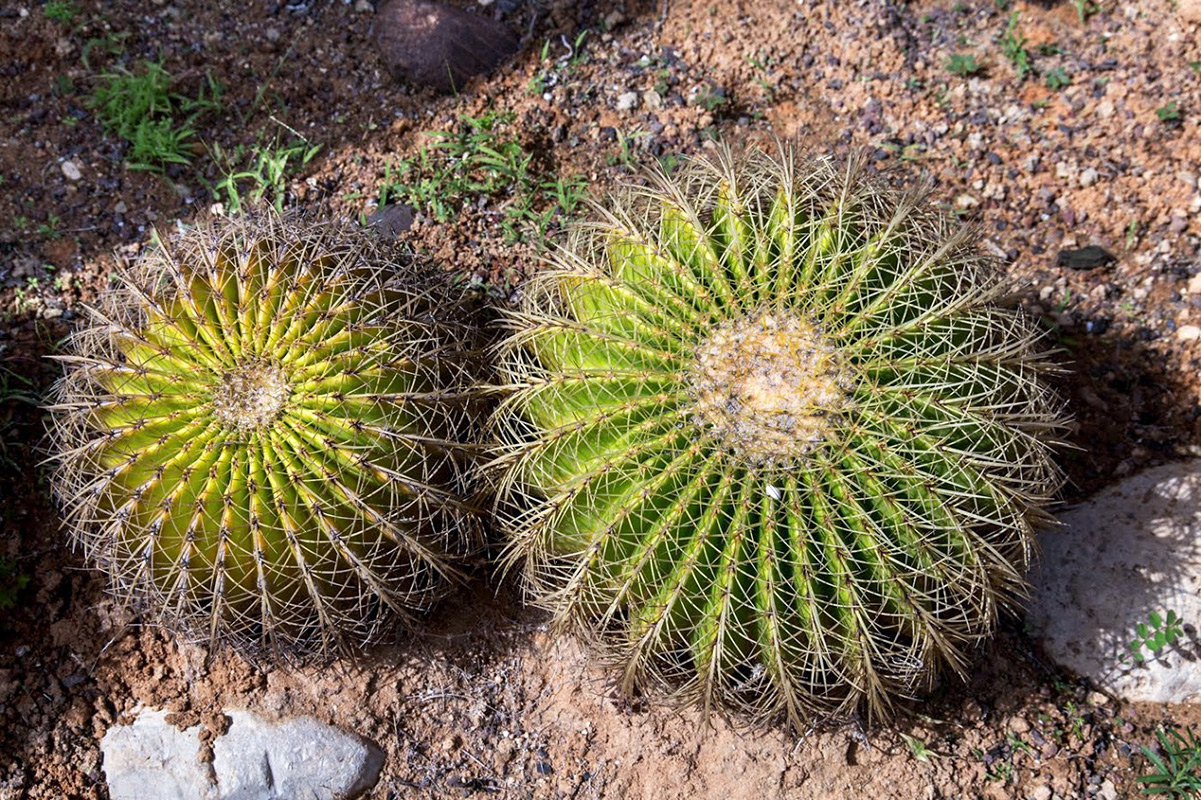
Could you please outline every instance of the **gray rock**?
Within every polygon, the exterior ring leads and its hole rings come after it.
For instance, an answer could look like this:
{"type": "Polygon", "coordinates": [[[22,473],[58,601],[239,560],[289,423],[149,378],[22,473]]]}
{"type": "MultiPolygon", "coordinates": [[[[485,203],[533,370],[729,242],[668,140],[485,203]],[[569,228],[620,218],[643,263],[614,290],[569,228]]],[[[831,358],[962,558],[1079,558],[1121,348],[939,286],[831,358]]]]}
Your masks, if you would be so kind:
{"type": "Polygon", "coordinates": [[[617,98],[616,105],[616,110],[621,111],[626,111],[631,110],[637,107],[639,101],[639,97],[638,93],[630,91],[622,94],[617,98]]]}
{"type": "Polygon", "coordinates": [[[143,711],[131,725],[111,728],[100,742],[111,800],[336,800],[355,797],[375,784],[385,756],[375,744],[305,717],[271,723],[248,711],[227,711],[230,722],[227,732],[214,740],[212,764],[200,762],[200,726],[180,731],[166,722],[164,711],[143,711]]]}
{"type": "Polygon", "coordinates": [[[111,800],[142,800],[153,797],[162,800],[194,800],[214,797],[209,771],[198,759],[199,743],[197,727],[181,731],[165,721],[166,711],[143,711],[131,725],[120,725],[110,728],[101,740],[104,767],[111,800]]]}
{"type": "Polygon", "coordinates": [[[386,239],[394,239],[411,228],[414,220],[414,211],[410,206],[403,204],[390,204],[377,209],[365,219],[367,227],[373,228],[382,237],[386,239]]]}
{"type": "Polygon", "coordinates": [[[519,45],[518,39],[505,25],[492,19],[428,0],[386,0],[376,10],[374,33],[376,44],[388,69],[397,80],[447,93],[459,90],[473,77],[487,72],[516,53],[519,45]]]}
{"type": "Polygon", "coordinates": [[[1201,649],[1196,626],[1201,625],[1201,461],[1168,464],[1130,477],[1060,516],[1062,526],[1043,533],[1041,563],[1034,576],[1034,589],[1027,620],[1049,656],[1062,666],[1089,678],[1102,689],[1129,700],[1184,703],[1201,701],[1201,649]],[[1142,648],[1146,660],[1139,662],[1131,656],[1130,645],[1139,623],[1148,621],[1152,611],[1162,616],[1173,610],[1183,621],[1183,636],[1156,656],[1142,648]]]}
{"type": "Polygon", "coordinates": [[[356,796],[373,785],[383,764],[384,753],[374,744],[308,718],[269,723],[246,711],[229,711],[231,723],[227,733],[215,740],[213,766],[223,800],[331,800],[356,796]]]}

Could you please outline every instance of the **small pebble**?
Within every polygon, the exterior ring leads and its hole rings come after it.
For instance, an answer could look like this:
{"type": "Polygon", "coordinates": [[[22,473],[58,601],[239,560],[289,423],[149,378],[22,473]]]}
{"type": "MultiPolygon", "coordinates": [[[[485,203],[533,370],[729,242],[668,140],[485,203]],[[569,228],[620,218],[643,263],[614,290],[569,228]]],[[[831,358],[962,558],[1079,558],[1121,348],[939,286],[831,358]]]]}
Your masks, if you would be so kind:
{"type": "Polygon", "coordinates": [[[1201,328],[1196,325],[1188,324],[1179,327],[1176,332],[1176,338],[1182,341],[1194,341],[1201,337],[1201,328]]]}
{"type": "Polygon", "coordinates": [[[616,99],[616,111],[626,111],[631,110],[637,107],[639,101],[639,97],[638,93],[631,91],[622,94],[616,99]]]}
{"type": "Polygon", "coordinates": [[[82,174],[78,165],[69,159],[61,163],[61,171],[67,179],[74,182],[78,181],[82,178],[82,174]]]}
{"type": "Polygon", "coordinates": [[[1082,171],[1080,175],[1080,185],[1083,187],[1088,187],[1097,183],[1099,177],[1099,173],[1095,168],[1089,167],[1082,171]]]}

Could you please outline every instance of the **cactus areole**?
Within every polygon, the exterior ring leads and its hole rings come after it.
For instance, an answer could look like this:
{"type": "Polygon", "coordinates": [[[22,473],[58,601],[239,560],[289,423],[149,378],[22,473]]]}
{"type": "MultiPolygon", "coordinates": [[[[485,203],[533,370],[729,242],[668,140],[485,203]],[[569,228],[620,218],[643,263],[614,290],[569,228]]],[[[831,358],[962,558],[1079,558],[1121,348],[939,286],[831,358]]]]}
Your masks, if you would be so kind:
{"type": "Polygon", "coordinates": [[[502,443],[494,461],[508,541],[507,562],[521,568],[530,595],[586,640],[602,661],[617,669],[622,688],[802,724],[830,715],[888,715],[898,699],[919,696],[946,670],[962,673],[975,647],[994,630],[999,606],[1022,595],[1036,524],[1061,482],[1051,451],[1064,420],[1058,403],[1041,379],[1052,368],[1031,325],[995,302],[1002,292],[992,261],[976,244],[974,233],[935,211],[926,193],[892,191],[860,161],[802,160],[783,147],[776,157],[757,153],[698,161],[612,198],[555,254],[553,268],[530,281],[501,352],[499,369],[508,393],[491,422],[502,443]]]}
{"type": "Polygon", "coordinates": [[[67,368],[53,408],[58,463],[56,484],[73,538],[110,577],[114,591],[189,632],[254,648],[295,650],[370,639],[395,611],[402,616],[424,608],[437,596],[475,536],[471,510],[465,500],[459,442],[472,428],[464,399],[470,361],[455,304],[366,235],[338,226],[269,215],[203,223],[169,244],[154,247],[119,275],[119,281],[68,344],[67,368]]]}

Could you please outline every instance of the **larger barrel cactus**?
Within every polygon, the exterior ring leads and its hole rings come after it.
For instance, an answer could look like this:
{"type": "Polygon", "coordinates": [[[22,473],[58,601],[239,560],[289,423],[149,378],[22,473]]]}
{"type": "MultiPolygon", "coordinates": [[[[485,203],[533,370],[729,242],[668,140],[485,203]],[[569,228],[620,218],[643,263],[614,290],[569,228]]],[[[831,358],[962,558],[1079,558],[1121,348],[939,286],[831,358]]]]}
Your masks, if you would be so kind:
{"type": "Polygon", "coordinates": [[[57,388],[54,422],[58,464],[56,485],[74,541],[109,575],[114,590],[176,627],[250,648],[291,650],[367,640],[395,613],[404,616],[429,606],[477,538],[474,509],[466,498],[462,444],[474,425],[465,389],[472,379],[471,335],[459,303],[367,235],[345,227],[268,215],[199,225],[174,242],[153,248],[127,269],[67,345],[67,372],[57,388]]]}
{"type": "Polygon", "coordinates": [[[498,367],[508,393],[492,422],[503,442],[496,460],[509,540],[507,559],[522,568],[528,590],[563,625],[582,633],[603,661],[617,668],[625,691],[648,690],[702,706],[803,720],[858,711],[881,716],[929,688],[944,668],[962,673],[973,650],[995,627],[999,605],[1020,595],[1032,550],[1032,527],[1061,482],[1050,451],[1064,421],[1059,404],[1040,379],[1050,368],[1032,325],[994,303],[1001,291],[991,258],[977,246],[975,234],[934,210],[928,192],[892,192],[859,161],[804,160],[784,151],[694,162],[610,200],[553,258],[553,267],[528,284],[498,367]]]}

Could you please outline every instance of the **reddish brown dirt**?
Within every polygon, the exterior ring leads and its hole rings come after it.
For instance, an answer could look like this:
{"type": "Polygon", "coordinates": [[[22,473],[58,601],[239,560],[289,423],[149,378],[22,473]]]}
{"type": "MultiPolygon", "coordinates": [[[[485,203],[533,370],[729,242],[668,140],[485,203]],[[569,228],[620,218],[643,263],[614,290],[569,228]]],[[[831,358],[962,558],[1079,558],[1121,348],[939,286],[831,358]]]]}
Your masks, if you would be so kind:
{"type": "MultiPolygon", "coordinates": [[[[526,38],[517,59],[459,96],[439,98],[392,84],[370,44],[371,9],[340,2],[80,1],[72,22],[54,22],[39,1],[0,4],[0,350],[13,387],[35,395],[47,389],[57,369],[41,357],[54,352],[80,307],[105,286],[115,261],[147,243],[151,230],[208,213],[221,172],[214,153],[297,133],[322,150],[288,185],[287,205],[356,219],[372,212],[386,168],[464,117],[501,109],[515,115],[506,129],[531,153],[540,176],[581,174],[598,194],[648,159],[703,151],[716,137],[739,143],[790,137],[819,152],[865,147],[911,180],[924,174],[948,208],[980,226],[1006,260],[1016,302],[1042,319],[1070,368],[1059,383],[1077,421],[1063,458],[1071,502],[1141,467],[1201,453],[1200,341],[1187,326],[1201,324],[1201,192],[1201,30],[1180,20],[1169,0],[1105,1],[1082,25],[1072,3],[1008,2],[754,2],[750,0],[457,3],[504,19],[526,38]],[[122,141],[104,129],[87,101],[105,73],[161,57],[178,93],[194,97],[210,75],[225,87],[220,106],[195,118],[195,161],[161,176],[126,168],[122,141]],[[1099,243],[1117,257],[1109,266],[1078,272],[1056,265],[1059,249],[1099,243]],[[1035,71],[1021,82],[999,41],[1014,10],[1035,71]],[[953,52],[977,58],[978,75],[956,75],[946,67],[953,52]],[[618,97],[636,92],[635,107],[619,110],[618,97]],[[1070,85],[1047,86],[1059,69],[1070,85]]],[[[551,641],[538,614],[522,607],[511,583],[483,570],[408,642],[330,665],[264,666],[182,644],[116,606],[59,534],[40,459],[43,421],[33,405],[17,397],[3,402],[0,555],[30,579],[13,609],[0,611],[0,798],[105,797],[98,738],[137,706],[168,707],[179,722],[215,724],[218,707],[251,707],[272,715],[306,713],[373,737],[389,756],[375,796],[937,798],[1112,798],[1136,795],[1156,725],[1198,725],[1197,708],[1131,706],[1105,697],[1048,664],[1012,617],[963,683],[949,684],[892,726],[743,730],[730,721],[618,699],[572,641],[551,641]]],[[[539,263],[533,242],[506,243],[501,224],[513,197],[474,200],[446,225],[420,215],[407,239],[417,251],[504,297],[539,263]]]]}

